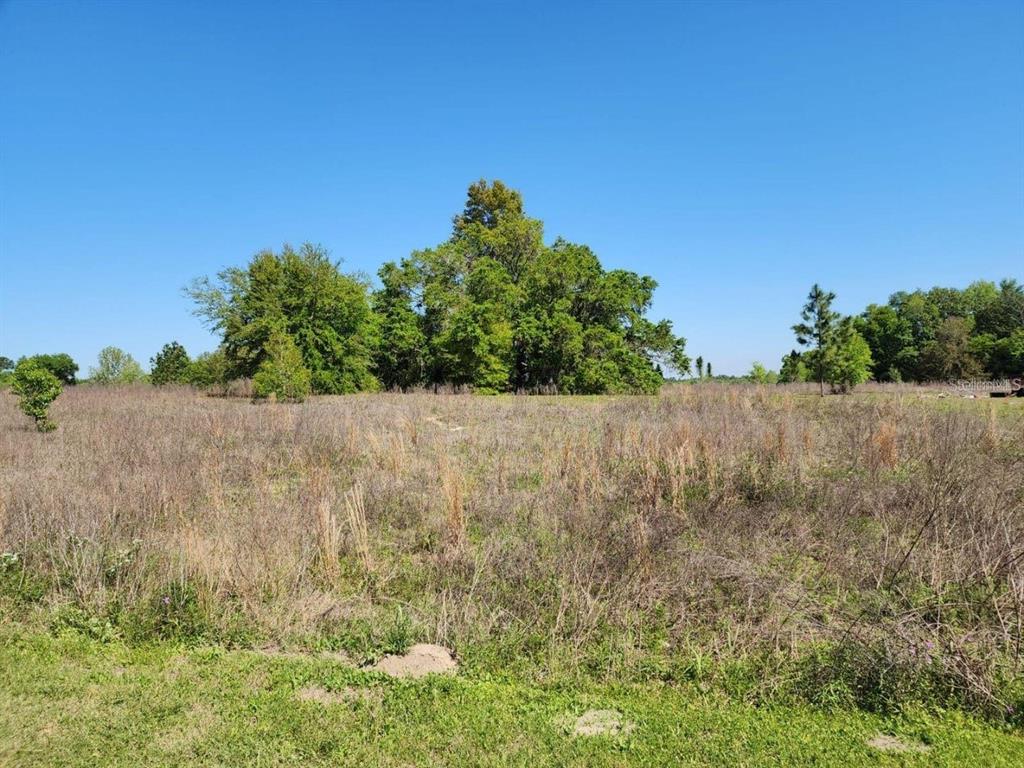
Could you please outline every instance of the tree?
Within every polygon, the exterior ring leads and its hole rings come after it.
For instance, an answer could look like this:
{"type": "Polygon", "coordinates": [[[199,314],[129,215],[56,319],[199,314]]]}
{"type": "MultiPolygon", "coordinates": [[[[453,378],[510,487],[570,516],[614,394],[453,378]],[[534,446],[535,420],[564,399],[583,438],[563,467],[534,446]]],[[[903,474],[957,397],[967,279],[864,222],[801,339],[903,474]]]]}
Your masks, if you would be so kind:
{"type": "Polygon", "coordinates": [[[971,350],[971,323],[960,317],[947,317],[937,329],[934,339],[926,344],[921,353],[921,371],[925,379],[936,380],[945,380],[968,379],[982,374],[982,366],[971,350]]]}
{"type": "Polygon", "coordinates": [[[779,379],[779,374],[766,368],[762,363],[755,361],[752,366],[750,371],[747,376],[755,383],[764,385],[769,384],[776,384],[779,379]]]}
{"type": "Polygon", "coordinates": [[[821,396],[824,396],[824,385],[826,378],[827,365],[826,358],[836,332],[836,326],[839,315],[831,310],[831,305],[835,298],[834,293],[824,291],[818,284],[814,284],[808,296],[808,300],[801,313],[802,322],[793,326],[799,345],[810,347],[810,365],[819,384],[821,396]]]}
{"type": "Polygon", "coordinates": [[[187,383],[204,389],[229,383],[230,378],[229,373],[229,364],[225,352],[220,348],[214,351],[203,353],[196,357],[189,366],[187,373],[187,383]]]}
{"type": "Polygon", "coordinates": [[[695,362],[697,374],[698,378],[703,378],[704,374],[704,361],[702,356],[698,356],[695,362]]]}
{"type": "Polygon", "coordinates": [[[189,379],[191,362],[185,348],[177,340],[164,345],[160,352],[151,361],[151,369],[150,380],[152,384],[156,385],[188,383],[189,379]]]}
{"type": "Polygon", "coordinates": [[[438,341],[445,369],[451,372],[451,382],[458,385],[467,384],[482,392],[507,391],[512,380],[512,367],[514,359],[512,314],[516,296],[516,290],[506,269],[497,261],[490,257],[484,257],[476,260],[465,279],[465,293],[454,308],[449,326],[438,341]]]}
{"type": "Polygon", "coordinates": [[[900,381],[913,370],[917,363],[919,352],[914,346],[914,340],[909,321],[898,313],[892,306],[881,306],[872,304],[855,320],[857,329],[868,343],[872,353],[874,378],[879,381],[900,381]]]}
{"type": "Polygon", "coordinates": [[[713,375],[712,366],[709,360],[706,364],[707,379],[708,377],[709,379],[713,378],[713,375]]]}
{"type": "Polygon", "coordinates": [[[653,392],[663,383],[663,369],[686,373],[690,366],[683,339],[675,335],[670,322],[647,319],[656,281],[626,270],[605,270],[591,248],[559,238],[545,246],[542,221],[526,216],[520,194],[501,183],[480,181],[470,186],[464,211],[454,218],[451,238],[436,247],[415,252],[402,262],[385,264],[379,274],[384,285],[373,297],[381,343],[374,357],[377,374],[387,387],[448,383],[489,392],[653,392]]]}
{"type": "Polygon", "coordinates": [[[834,392],[846,393],[852,390],[855,386],[868,380],[870,376],[872,361],[870,347],[857,330],[852,318],[842,318],[837,325],[830,341],[824,348],[824,374],[834,392]]]}
{"type": "Polygon", "coordinates": [[[52,431],[57,427],[48,416],[49,407],[62,391],[61,381],[50,371],[36,360],[23,358],[16,366],[13,377],[13,391],[19,398],[19,406],[24,413],[33,419],[38,430],[42,432],[52,431]]]}
{"type": "Polygon", "coordinates": [[[386,389],[398,389],[405,391],[424,380],[426,361],[425,357],[426,339],[421,327],[420,318],[413,309],[413,287],[415,283],[415,271],[408,262],[400,266],[393,263],[387,263],[380,269],[378,274],[384,287],[373,294],[372,307],[378,319],[380,339],[374,357],[374,365],[377,376],[386,389]]]}
{"type": "Polygon", "coordinates": [[[993,341],[988,351],[988,370],[995,376],[1012,378],[1021,376],[1024,372],[1024,329],[1014,330],[1010,336],[993,341]]]}
{"type": "Polygon", "coordinates": [[[379,383],[373,373],[373,349],[378,337],[377,317],[371,311],[368,296],[369,286],[365,280],[341,273],[339,262],[332,262],[324,248],[307,243],[297,251],[286,245],[278,255],[270,251],[259,252],[245,269],[231,268],[222,271],[216,280],[201,277],[185,291],[196,303],[195,313],[222,334],[224,351],[229,364],[231,377],[253,377],[268,356],[270,337],[280,334],[288,335],[301,354],[303,365],[310,371],[313,392],[336,394],[378,389],[379,383]]]}
{"type": "Polygon", "coordinates": [[[5,373],[13,370],[15,366],[15,362],[9,358],[4,356],[0,356],[0,373],[5,373]]]}
{"type": "Polygon", "coordinates": [[[63,385],[74,385],[79,367],[67,353],[33,355],[29,358],[21,358],[34,361],[57,377],[63,385]]]}
{"type": "Polygon", "coordinates": [[[273,396],[276,400],[302,402],[311,392],[311,372],[303,365],[302,354],[289,335],[279,331],[271,335],[266,346],[266,354],[253,379],[253,390],[256,397],[264,398],[273,396]]]}
{"type": "Polygon", "coordinates": [[[1002,338],[1008,337],[1018,330],[1024,330],[1024,285],[1013,279],[1007,279],[1000,282],[998,295],[977,312],[977,328],[980,333],[989,333],[1002,338]]]}
{"type": "Polygon", "coordinates": [[[145,380],[145,374],[138,362],[128,353],[116,347],[108,346],[99,352],[97,366],[90,369],[90,381],[103,384],[129,384],[145,380]]]}
{"type": "Polygon", "coordinates": [[[782,363],[779,374],[779,383],[801,383],[810,380],[810,374],[801,354],[798,351],[794,350],[787,355],[783,357],[782,363]]]}

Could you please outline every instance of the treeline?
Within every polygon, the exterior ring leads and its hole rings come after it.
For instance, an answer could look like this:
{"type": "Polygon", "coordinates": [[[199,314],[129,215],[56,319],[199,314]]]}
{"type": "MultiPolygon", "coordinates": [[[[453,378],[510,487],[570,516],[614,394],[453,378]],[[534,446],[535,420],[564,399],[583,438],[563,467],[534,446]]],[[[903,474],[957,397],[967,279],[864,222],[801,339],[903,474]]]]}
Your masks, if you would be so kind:
{"type": "MultiPolygon", "coordinates": [[[[676,336],[670,322],[647,319],[656,281],[628,270],[606,270],[589,247],[560,239],[544,244],[542,221],[526,216],[521,195],[498,181],[471,184],[463,211],[454,217],[450,237],[443,243],[381,266],[376,290],[365,276],[344,273],[322,248],[312,245],[258,253],[245,268],[228,268],[213,278],[199,278],[185,291],[195,302],[195,312],[222,336],[218,349],[191,359],[182,345],[171,341],[152,360],[149,374],[127,353],[113,346],[102,350],[88,380],[99,383],[181,383],[209,389],[239,379],[250,379],[255,396],[300,400],[310,393],[331,394],[447,386],[479,392],[654,393],[667,375],[688,377],[691,367],[683,338],[676,336]]],[[[1024,372],[1024,285],[1008,278],[997,284],[980,280],[963,289],[945,288],[894,293],[885,305],[871,304],[860,315],[844,317],[830,309],[835,295],[814,285],[794,330],[803,349],[784,356],[778,375],[756,362],[747,378],[760,383],[814,381],[842,393],[867,380],[920,382],[980,377],[1014,377],[1024,372]]],[[[26,411],[46,429],[45,409],[65,386],[76,384],[78,367],[68,354],[46,354],[13,361],[0,356],[0,386],[13,385],[26,411]]],[[[697,357],[697,378],[713,378],[712,365],[697,357]]]]}
{"type": "Polygon", "coordinates": [[[657,282],[627,270],[605,270],[590,248],[560,239],[545,245],[542,222],[525,214],[521,195],[500,182],[471,184],[464,210],[454,218],[451,236],[443,243],[381,266],[377,291],[363,277],[343,273],[321,248],[312,245],[258,253],[245,268],[228,268],[214,279],[200,278],[188,290],[198,314],[223,337],[218,355],[226,378],[252,378],[255,394],[297,399],[308,393],[337,394],[385,389],[450,386],[481,392],[650,393],[659,389],[666,368],[686,373],[690,367],[684,340],[674,334],[670,321],[653,322],[646,317],[657,282]]]}
{"type": "MultiPolygon", "coordinates": [[[[1024,373],[1024,287],[1016,279],[1006,279],[997,284],[987,281],[978,281],[963,289],[937,287],[927,291],[897,292],[883,305],[870,304],[860,315],[842,319],[828,312],[833,294],[811,295],[805,314],[814,302],[827,298],[823,310],[838,330],[844,321],[846,344],[857,346],[862,338],[864,345],[857,357],[864,377],[883,382],[919,382],[977,378],[1008,378],[1024,373]]],[[[794,351],[783,358],[779,381],[818,381],[820,356],[812,349],[802,352],[794,351]]],[[[807,315],[803,327],[795,329],[801,338],[807,338],[807,315]]],[[[811,311],[811,320],[822,315],[811,311]]]]}

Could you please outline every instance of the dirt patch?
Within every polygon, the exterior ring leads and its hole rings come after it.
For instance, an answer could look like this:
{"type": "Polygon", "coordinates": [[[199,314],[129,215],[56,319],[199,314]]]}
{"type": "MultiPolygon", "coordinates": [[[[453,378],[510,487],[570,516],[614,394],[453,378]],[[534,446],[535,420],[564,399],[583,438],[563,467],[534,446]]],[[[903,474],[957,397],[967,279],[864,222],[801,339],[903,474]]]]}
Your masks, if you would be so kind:
{"type": "Polygon", "coordinates": [[[880,733],[875,736],[866,742],[868,746],[879,751],[890,752],[928,752],[931,747],[919,742],[906,740],[887,734],[880,733]]]}
{"type": "Polygon", "coordinates": [[[301,701],[313,702],[324,705],[348,704],[356,702],[379,703],[382,696],[380,690],[348,687],[333,691],[329,690],[317,685],[310,685],[296,691],[295,698],[301,701]]]}
{"type": "Polygon", "coordinates": [[[576,719],[571,733],[575,736],[595,736],[627,734],[635,728],[635,724],[624,720],[619,712],[609,709],[607,710],[589,710],[576,719]]]}
{"type": "Polygon", "coordinates": [[[457,672],[458,666],[450,651],[438,645],[424,644],[417,644],[410,647],[407,653],[403,655],[390,655],[386,656],[373,666],[373,670],[383,672],[394,677],[407,678],[417,678],[432,674],[453,674],[457,672]]]}

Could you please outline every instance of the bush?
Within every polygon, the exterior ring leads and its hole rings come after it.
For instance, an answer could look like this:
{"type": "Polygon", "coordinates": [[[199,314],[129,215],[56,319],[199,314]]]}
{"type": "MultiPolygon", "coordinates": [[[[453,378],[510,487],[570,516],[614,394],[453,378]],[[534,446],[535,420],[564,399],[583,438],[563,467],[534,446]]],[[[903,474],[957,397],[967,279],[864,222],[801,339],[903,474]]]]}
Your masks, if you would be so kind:
{"type": "Polygon", "coordinates": [[[57,427],[54,422],[48,418],[48,410],[50,405],[60,394],[62,390],[61,382],[54,374],[32,359],[23,359],[15,369],[13,383],[13,392],[19,396],[19,406],[24,413],[33,419],[38,430],[42,432],[51,431],[57,427]]]}
{"type": "Polygon", "coordinates": [[[267,356],[261,364],[253,380],[254,396],[258,398],[274,397],[279,400],[301,402],[309,395],[311,387],[311,373],[303,364],[301,353],[289,336],[276,331],[267,342],[267,356]]]}

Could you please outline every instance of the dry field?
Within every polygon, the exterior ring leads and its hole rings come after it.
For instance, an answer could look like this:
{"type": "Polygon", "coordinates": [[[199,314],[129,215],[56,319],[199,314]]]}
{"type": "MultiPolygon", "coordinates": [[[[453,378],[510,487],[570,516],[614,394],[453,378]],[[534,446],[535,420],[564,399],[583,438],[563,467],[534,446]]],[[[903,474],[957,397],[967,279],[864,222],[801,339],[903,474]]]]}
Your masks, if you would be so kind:
{"type": "Polygon", "coordinates": [[[816,702],[879,706],[917,698],[978,708],[1014,720],[1020,707],[1024,617],[1024,401],[962,401],[911,388],[869,388],[855,396],[819,398],[806,388],[678,385],[653,398],[484,397],[420,394],[318,398],[298,406],[204,396],[188,389],[78,387],[66,391],[52,409],[59,431],[39,435],[20,414],[10,394],[0,395],[0,610],[9,620],[137,641],[166,637],[282,651],[313,648],[342,651],[361,661],[423,640],[453,647],[464,669],[533,679],[698,680],[754,696],[796,692],[816,702]]]}

